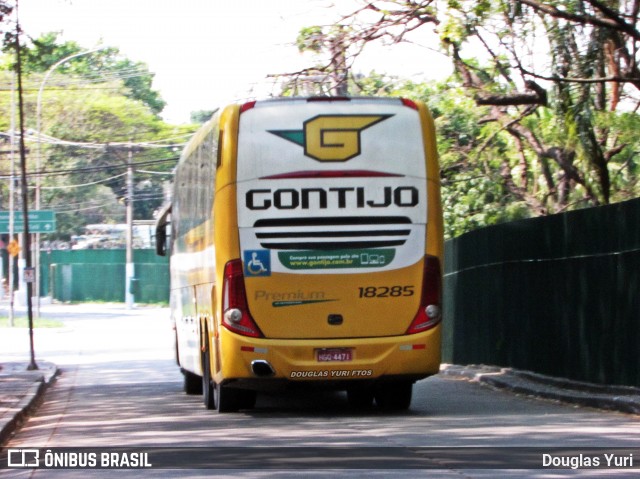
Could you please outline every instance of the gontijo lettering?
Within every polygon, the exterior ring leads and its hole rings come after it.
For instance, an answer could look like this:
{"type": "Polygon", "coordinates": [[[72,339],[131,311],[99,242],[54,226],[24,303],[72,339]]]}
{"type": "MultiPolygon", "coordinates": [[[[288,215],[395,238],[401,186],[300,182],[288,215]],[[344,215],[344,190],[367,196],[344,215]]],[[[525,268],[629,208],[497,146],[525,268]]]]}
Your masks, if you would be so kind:
{"type": "Polygon", "coordinates": [[[246,192],[246,207],[252,210],[266,210],[270,208],[289,210],[298,208],[305,209],[329,209],[336,208],[340,209],[353,208],[386,208],[394,205],[398,207],[411,208],[418,205],[420,196],[417,188],[412,186],[403,186],[397,187],[383,186],[381,194],[368,193],[364,187],[305,188],[285,188],[273,190],[268,188],[252,189],[246,192]]]}

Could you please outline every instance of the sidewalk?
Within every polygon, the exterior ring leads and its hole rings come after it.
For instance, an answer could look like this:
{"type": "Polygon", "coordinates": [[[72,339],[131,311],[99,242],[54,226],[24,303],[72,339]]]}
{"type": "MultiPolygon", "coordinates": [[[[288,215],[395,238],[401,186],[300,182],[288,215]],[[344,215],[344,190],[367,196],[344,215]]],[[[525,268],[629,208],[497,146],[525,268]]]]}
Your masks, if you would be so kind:
{"type": "MultiPolygon", "coordinates": [[[[59,371],[57,365],[42,359],[37,359],[38,371],[27,371],[28,359],[21,359],[25,355],[9,351],[7,356],[1,356],[6,351],[0,351],[0,401],[0,448],[4,445],[27,415],[33,410],[49,385],[53,383],[59,371]]],[[[42,305],[40,317],[44,319],[59,320],[64,323],[76,321],[116,312],[123,317],[135,316],[155,308],[165,310],[157,306],[138,305],[134,308],[128,310],[123,303],[93,303],[77,304],[56,303],[42,305]]],[[[10,342],[18,335],[23,335],[20,340],[25,342],[27,328],[15,327],[17,328],[0,328],[0,338],[10,342]]],[[[0,301],[0,314],[7,314],[9,308],[8,297],[0,301]]],[[[53,328],[50,330],[64,333],[71,331],[74,327],[65,324],[62,328],[53,328]]],[[[14,310],[17,318],[26,315],[26,308],[16,306],[14,310]]],[[[40,352],[38,356],[46,358],[47,356],[40,352]]],[[[48,331],[46,327],[41,331],[48,331]]]]}
{"type": "Polygon", "coordinates": [[[521,394],[573,404],[581,406],[609,410],[632,414],[640,414],[640,388],[624,386],[614,386],[600,385],[541,375],[531,372],[493,366],[477,365],[464,366],[443,364],[441,368],[441,375],[478,382],[484,385],[510,391],[517,394],[521,394]]]}
{"type": "Polygon", "coordinates": [[[53,364],[45,361],[38,361],[38,370],[32,371],[27,370],[28,363],[16,362],[8,362],[0,364],[0,448],[4,445],[14,431],[35,406],[44,393],[46,389],[55,379],[59,369],[53,364]]]}
{"type": "MultiPolygon", "coordinates": [[[[477,382],[483,385],[506,390],[517,393],[589,407],[616,411],[632,414],[640,414],[640,388],[617,386],[604,386],[578,382],[545,376],[529,372],[493,366],[475,365],[464,366],[443,364],[440,375],[447,377],[477,382]]],[[[42,396],[49,385],[53,383],[59,370],[54,364],[44,361],[38,361],[38,371],[27,371],[27,363],[5,363],[0,365],[0,447],[8,440],[13,432],[42,396]]]]}

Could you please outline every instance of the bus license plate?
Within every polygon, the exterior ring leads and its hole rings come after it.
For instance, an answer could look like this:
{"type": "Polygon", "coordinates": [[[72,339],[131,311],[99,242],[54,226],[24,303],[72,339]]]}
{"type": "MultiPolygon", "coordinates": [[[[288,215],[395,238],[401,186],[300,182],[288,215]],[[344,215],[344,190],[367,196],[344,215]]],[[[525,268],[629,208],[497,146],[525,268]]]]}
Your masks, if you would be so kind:
{"type": "Polygon", "coordinates": [[[318,362],[341,362],[352,361],[353,357],[352,350],[347,348],[338,348],[334,349],[327,349],[317,350],[316,354],[318,362]]]}

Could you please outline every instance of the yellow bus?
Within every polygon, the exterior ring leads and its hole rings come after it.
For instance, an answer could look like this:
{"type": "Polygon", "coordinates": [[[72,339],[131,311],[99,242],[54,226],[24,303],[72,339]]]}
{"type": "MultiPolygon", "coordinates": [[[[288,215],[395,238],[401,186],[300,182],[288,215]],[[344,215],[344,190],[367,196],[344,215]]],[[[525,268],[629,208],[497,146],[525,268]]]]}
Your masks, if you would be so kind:
{"type": "Polygon", "coordinates": [[[216,112],[187,145],[176,169],[172,202],[157,220],[158,254],[170,254],[171,285],[170,302],[176,337],[177,362],[183,373],[186,393],[202,393],[207,408],[226,412],[255,407],[256,395],[260,390],[308,385],[345,390],[351,406],[400,410],[409,408],[414,382],[439,372],[441,349],[443,231],[437,154],[433,120],[424,103],[402,99],[318,97],[314,98],[275,99],[228,106],[216,112]],[[165,243],[168,223],[171,227],[170,240],[165,243]]]}

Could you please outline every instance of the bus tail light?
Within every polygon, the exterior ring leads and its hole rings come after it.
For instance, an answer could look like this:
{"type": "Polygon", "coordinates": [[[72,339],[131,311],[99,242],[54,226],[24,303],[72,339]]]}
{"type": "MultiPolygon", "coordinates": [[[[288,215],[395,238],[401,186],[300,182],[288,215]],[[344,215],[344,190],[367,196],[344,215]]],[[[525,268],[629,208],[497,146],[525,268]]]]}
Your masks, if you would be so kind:
{"type": "Polygon", "coordinates": [[[415,101],[405,98],[404,97],[401,101],[404,106],[417,110],[419,109],[418,106],[415,101]]]}
{"type": "Polygon", "coordinates": [[[434,256],[426,256],[424,267],[422,296],[418,311],[406,334],[414,334],[422,332],[432,328],[442,321],[442,285],[441,268],[439,258],[434,256]]]}
{"type": "Polygon", "coordinates": [[[247,102],[246,102],[240,106],[240,112],[241,114],[245,112],[254,108],[257,102],[258,101],[249,101],[247,102]]]}
{"type": "Polygon", "coordinates": [[[262,333],[250,315],[244,283],[243,268],[240,258],[228,262],[225,266],[224,272],[222,298],[223,303],[222,308],[223,317],[222,322],[225,327],[231,331],[244,336],[257,337],[263,337],[262,333]]]}

